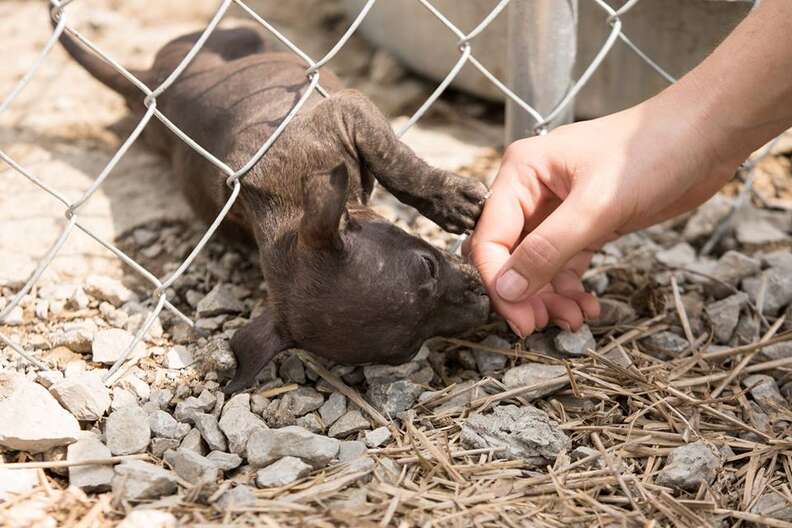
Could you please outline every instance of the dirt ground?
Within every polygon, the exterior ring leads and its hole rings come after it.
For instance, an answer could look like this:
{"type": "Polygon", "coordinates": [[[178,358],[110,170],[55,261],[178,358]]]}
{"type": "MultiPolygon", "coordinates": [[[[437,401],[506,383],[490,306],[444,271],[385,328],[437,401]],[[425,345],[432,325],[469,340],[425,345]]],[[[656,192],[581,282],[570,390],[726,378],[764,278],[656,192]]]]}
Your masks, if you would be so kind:
{"type": "MultiPolygon", "coordinates": [[[[604,317],[577,335],[552,329],[519,341],[498,318],[462,338],[429,342],[422,356],[398,369],[353,369],[321,363],[303,352],[283,353],[243,404],[273,430],[297,424],[363,451],[357,459],[329,461],[280,486],[254,486],[258,468],[250,461],[208,482],[193,482],[152,442],[130,455],[177,472],[171,492],[142,500],[129,500],[122,486],[91,493],[70,485],[71,463],[64,446],[42,453],[0,448],[0,525],[7,526],[273,526],[771,526],[792,527],[792,415],[789,404],[792,393],[792,264],[788,255],[792,242],[792,142],[787,136],[756,167],[752,194],[739,178],[697,212],[606,246],[584,279],[608,307],[604,317]],[[326,404],[342,397],[359,426],[338,433],[316,408],[300,413],[289,406],[305,395],[326,404]],[[5,496],[2,479],[15,471],[33,471],[36,482],[5,496]],[[417,391],[399,413],[386,413],[377,389],[400,401],[400,392],[417,391]],[[716,226],[726,226],[708,254],[702,251],[716,226]],[[241,507],[228,500],[236,491],[246,501],[241,507]],[[377,444],[370,436],[385,429],[388,437],[377,444]]],[[[190,334],[176,318],[166,312],[144,340],[147,353],[127,366],[100,416],[81,420],[82,430],[109,444],[110,417],[130,398],[147,409],[167,391],[170,395],[157,409],[178,419],[181,407],[202,397],[217,398],[216,415],[229,411],[219,392],[229,369],[222,352],[230,334],[256,309],[261,279],[252,252],[214,239],[173,291],[173,302],[191,317],[218,282],[227,285],[241,307],[236,315],[204,318],[205,337],[190,334]],[[180,353],[199,360],[181,365],[180,353]]],[[[92,182],[134,126],[119,97],[98,84],[56,47],[25,91],[0,119],[0,150],[71,200],[77,198],[92,182]]],[[[44,275],[41,286],[69,286],[70,296],[53,300],[41,288],[25,298],[19,321],[0,330],[68,377],[107,368],[90,357],[91,341],[57,345],[74,328],[135,330],[149,307],[132,302],[110,302],[83,285],[89,276],[116,277],[145,300],[150,291],[138,275],[85,233],[75,231],[44,275]]],[[[112,242],[159,277],[173,269],[193,247],[203,229],[172,184],[167,161],[135,145],[80,212],[81,221],[101,239],[112,242]]],[[[68,7],[71,23],[124,65],[145,66],[155,50],[172,37],[201,28],[217,6],[214,0],[81,0],[68,7]]],[[[403,139],[429,163],[491,182],[503,147],[500,108],[451,91],[403,139]]],[[[8,166],[0,165],[0,311],[21,285],[66,224],[60,205],[8,166]]],[[[330,66],[351,86],[366,92],[399,127],[435,87],[432,82],[410,75],[386,55],[354,36],[330,66]]],[[[0,1],[1,96],[9,92],[33,62],[50,33],[44,1],[0,1]]],[[[316,59],[331,47],[347,25],[337,1],[304,0],[277,2],[248,2],[316,59]]],[[[454,239],[383,192],[376,192],[376,207],[386,216],[442,247],[454,239]]],[[[50,383],[0,344],[0,369],[24,373],[39,386],[50,383]]],[[[195,427],[193,449],[205,459],[207,437],[195,427]]],[[[232,12],[223,23],[242,23],[232,12]]]]}

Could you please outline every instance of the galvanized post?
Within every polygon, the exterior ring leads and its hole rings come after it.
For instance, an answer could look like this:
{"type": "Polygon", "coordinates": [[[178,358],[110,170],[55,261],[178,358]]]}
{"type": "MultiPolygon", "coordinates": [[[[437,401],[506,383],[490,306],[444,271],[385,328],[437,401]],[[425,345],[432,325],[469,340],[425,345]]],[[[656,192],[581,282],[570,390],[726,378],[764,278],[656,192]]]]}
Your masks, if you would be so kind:
{"type": "MultiPolygon", "coordinates": [[[[549,114],[571,86],[577,48],[577,34],[578,0],[513,0],[509,6],[508,16],[507,57],[509,87],[542,115],[549,114]]],[[[516,104],[507,99],[506,114],[506,140],[507,144],[517,139],[535,134],[535,120],[516,104]]],[[[572,121],[574,102],[549,125],[550,128],[572,121]]]]}

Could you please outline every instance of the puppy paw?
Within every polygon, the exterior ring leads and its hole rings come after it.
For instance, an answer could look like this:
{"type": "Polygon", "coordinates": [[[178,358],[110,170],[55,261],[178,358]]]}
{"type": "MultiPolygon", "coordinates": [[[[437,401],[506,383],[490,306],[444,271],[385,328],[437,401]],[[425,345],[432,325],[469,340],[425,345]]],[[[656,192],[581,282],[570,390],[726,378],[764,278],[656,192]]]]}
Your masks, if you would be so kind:
{"type": "Polygon", "coordinates": [[[473,229],[483,209],[484,203],[489,193],[487,187],[479,181],[469,177],[462,177],[448,172],[442,186],[432,197],[428,202],[426,209],[422,213],[428,218],[438,224],[441,228],[450,233],[461,234],[473,229]]]}

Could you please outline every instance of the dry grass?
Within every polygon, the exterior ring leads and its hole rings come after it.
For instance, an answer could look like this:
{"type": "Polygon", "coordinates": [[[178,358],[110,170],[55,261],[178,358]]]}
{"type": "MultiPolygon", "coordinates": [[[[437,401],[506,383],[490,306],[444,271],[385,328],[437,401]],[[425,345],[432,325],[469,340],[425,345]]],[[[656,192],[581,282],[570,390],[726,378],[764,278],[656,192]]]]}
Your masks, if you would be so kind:
{"type": "MultiPolygon", "coordinates": [[[[213,523],[258,526],[627,526],[711,526],[723,520],[732,527],[753,523],[786,528],[791,523],[755,515],[750,509],[758,497],[772,490],[791,498],[789,483],[792,470],[792,444],[786,436],[792,412],[780,408],[774,428],[763,428],[740,419],[747,401],[738,379],[748,372],[783,371],[785,376],[792,360],[755,362],[763,346],[792,339],[792,332],[777,334],[782,321],[775,321],[757,343],[706,353],[701,340],[690,334],[694,342],[685,355],[663,362],[641,351],[636,343],[642,338],[686,319],[683,306],[672,290],[666,313],[629,326],[599,329],[599,351],[580,359],[566,360],[568,376],[537,385],[508,390],[488,377],[476,385],[488,393],[466,405],[434,413],[443,397],[416,408],[403,420],[401,430],[366,404],[359,394],[307,355],[300,354],[306,365],[360,406],[375,422],[389,425],[395,434],[387,446],[368,451],[375,464],[350,463],[318,471],[288,487],[257,491],[257,505],[234,511],[221,511],[212,504],[220,495],[216,486],[208,489],[188,488],[181,494],[150,505],[173,512],[185,524],[213,523]],[[460,444],[460,426],[466,416],[502,402],[533,403],[557,419],[576,445],[591,445],[597,452],[574,463],[564,454],[547,468],[529,468],[520,460],[494,459],[492,449],[466,450],[460,444]],[[682,496],[653,482],[671,448],[700,439],[726,452],[724,468],[713,485],[682,496]],[[618,347],[632,358],[633,365],[624,369],[603,355],[618,347]],[[549,387],[557,392],[536,401],[534,394],[549,387]]],[[[112,504],[109,494],[88,497],[40,470],[41,485],[32,491],[0,505],[0,525],[14,526],[31,519],[23,511],[48,513],[64,527],[103,526],[124,516],[124,506],[112,504]]],[[[553,364],[560,360],[522,349],[487,349],[507,355],[514,364],[524,358],[553,364]]],[[[484,348],[471,341],[447,340],[444,347],[484,348]]],[[[63,462],[7,465],[40,468],[67,465],[63,462]]]]}

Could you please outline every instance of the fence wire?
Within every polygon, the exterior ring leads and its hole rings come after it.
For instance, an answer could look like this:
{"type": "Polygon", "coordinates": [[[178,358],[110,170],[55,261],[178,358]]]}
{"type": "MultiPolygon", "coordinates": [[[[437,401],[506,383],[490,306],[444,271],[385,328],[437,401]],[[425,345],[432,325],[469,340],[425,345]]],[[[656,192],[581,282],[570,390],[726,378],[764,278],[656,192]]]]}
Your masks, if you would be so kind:
{"type": "MultiPolygon", "coordinates": [[[[167,309],[194,328],[194,322],[171,303],[168,297],[168,288],[183,275],[214,234],[239,195],[242,179],[267,153],[314,91],[325,97],[330,96],[321,84],[320,68],[330,62],[349,40],[377,1],[368,0],[341,37],[323,57],[316,61],[241,0],[223,0],[196,42],[175,69],[159,86],[151,89],[78,31],[68,25],[68,6],[75,0],[50,0],[51,14],[57,23],[39,55],[26,73],[0,105],[0,115],[5,112],[33,78],[64,31],[68,33],[109,64],[139,89],[146,111],[138,123],[93,182],[80,198],[72,202],[0,150],[0,158],[12,169],[50,195],[61,204],[68,222],[24,285],[0,313],[0,323],[4,322],[36,283],[75,229],[83,231],[151,283],[150,300],[154,301],[154,307],[126,349],[105,375],[105,383],[109,385],[119,378],[119,371],[139,342],[144,338],[163,309],[167,309]],[[235,169],[216,157],[181,130],[157,108],[157,100],[180,76],[199,52],[233,3],[259,24],[306,64],[307,87],[280,125],[244,165],[235,169]],[[224,206],[190,253],[177,269],[160,279],[111,243],[102,239],[80,222],[80,210],[93,195],[153,118],[157,119],[194,150],[226,175],[231,194],[224,206]]],[[[416,0],[432,16],[436,17],[458,40],[459,59],[432,93],[397,132],[400,137],[419,120],[437,100],[467,63],[478,70],[508,98],[533,119],[535,134],[547,134],[551,122],[572,104],[575,97],[601,65],[619,39],[669,83],[676,81],[636,45],[624,31],[622,18],[642,0],[629,0],[618,8],[613,8],[605,0],[589,0],[603,10],[603,22],[611,27],[608,35],[593,59],[552,110],[543,115],[483,66],[473,53],[475,39],[502,13],[509,3],[528,0],[501,0],[494,8],[472,31],[464,33],[428,0],[416,0]]],[[[48,366],[25,350],[24,346],[0,332],[0,340],[37,368],[46,371],[48,366]]],[[[756,164],[754,160],[743,168],[749,178],[756,164]]],[[[746,185],[743,192],[749,192],[750,185],[746,185]]],[[[712,241],[719,234],[716,229],[712,241]]]]}

